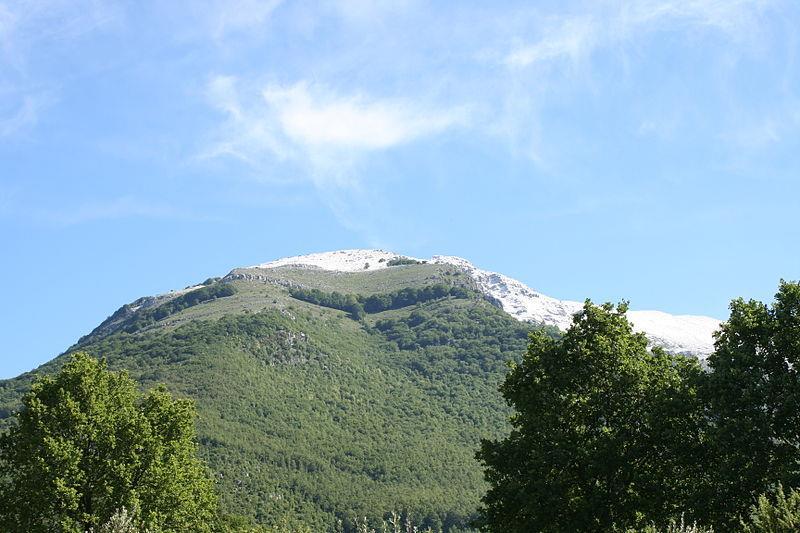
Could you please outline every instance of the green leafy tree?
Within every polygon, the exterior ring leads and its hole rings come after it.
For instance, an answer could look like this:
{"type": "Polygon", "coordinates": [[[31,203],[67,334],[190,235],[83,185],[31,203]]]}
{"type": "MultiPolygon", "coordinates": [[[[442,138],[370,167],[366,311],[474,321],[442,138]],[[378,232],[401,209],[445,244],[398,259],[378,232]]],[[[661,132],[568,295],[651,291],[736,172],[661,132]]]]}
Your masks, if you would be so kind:
{"type": "Polygon", "coordinates": [[[125,373],[108,371],[105,362],[77,353],[56,376],[39,378],[25,398],[15,424],[0,440],[0,530],[35,532],[83,532],[107,524],[122,508],[139,510],[139,527],[156,531],[208,531],[216,506],[216,496],[204,465],[196,458],[195,411],[192,401],[173,398],[161,387],[140,396],[133,380],[125,373]]]}
{"type": "Polygon", "coordinates": [[[666,354],[661,349],[648,350],[645,335],[634,332],[626,317],[627,304],[595,306],[588,301],[561,340],[539,333],[531,334],[527,353],[520,365],[514,365],[500,390],[514,410],[511,435],[501,441],[483,441],[477,456],[486,466],[485,476],[490,485],[479,522],[483,530],[509,533],[543,531],[609,531],[615,528],[637,527],[651,522],[665,524],[687,506],[693,492],[692,482],[700,476],[695,460],[702,449],[701,411],[695,388],[701,371],[696,361],[666,354]]]}
{"type": "Polygon", "coordinates": [[[715,353],[708,360],[711,371],[705,389],[709,405],[710,435],[713,458],[709,466],[716,475],[706,499],[713,523],[726,528],[734,527],[759,494],[767,492],[779,482],[788,487],[800,487],[800,382],[797,374],[800,369],[800,284],[782,281],[772,307],[757,301],[737,299],[732,302],[730,318],[722,327],[717,336],[715,353]]]}
{"type": "Polygon", "coordinates": [[[763,494],[759,496],[757,503],[751,509],[748,521],[741,524],[742,533],[793,533],[800,530],[800,492],[792,489],[788,495],[784,493],[783,486],[779,485],[773,499],[763,494]]]}

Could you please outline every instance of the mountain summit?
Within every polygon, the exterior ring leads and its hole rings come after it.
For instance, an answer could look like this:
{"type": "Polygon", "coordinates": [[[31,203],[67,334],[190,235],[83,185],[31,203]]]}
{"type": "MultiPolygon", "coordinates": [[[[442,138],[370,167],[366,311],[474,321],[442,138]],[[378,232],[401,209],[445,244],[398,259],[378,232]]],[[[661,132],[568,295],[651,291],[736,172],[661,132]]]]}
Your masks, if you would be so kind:
{"type": "MultiPolygon", "coordinates": [[[[305,267],[337,272],[358,272],[381,270],[405,261],[412,262],[452,265],[462,270],[474,280],[479,290],[498,303],[505,312],[522,321],[554,326],[563,331],[567,329],[571,323],[573,315],[580,310],[583,304],[579,302],[558,299],[542,294],[519,281],[499,273],[479,269],[469,261],[460,257],[436,255],[426,260],[377,249],[351,249],[288,257],[241,269],[235,271],[270,269],[284,267],[305,267]]],[[[711,317],[690,315],[672,315],[664,312],[651,310],[630,310],[627,315],[636,330],[644,332],[653,344],[673,353],[696,356],[702,360],[713,351],[713,334],[719,327],[720,321],[711,317]]]]}

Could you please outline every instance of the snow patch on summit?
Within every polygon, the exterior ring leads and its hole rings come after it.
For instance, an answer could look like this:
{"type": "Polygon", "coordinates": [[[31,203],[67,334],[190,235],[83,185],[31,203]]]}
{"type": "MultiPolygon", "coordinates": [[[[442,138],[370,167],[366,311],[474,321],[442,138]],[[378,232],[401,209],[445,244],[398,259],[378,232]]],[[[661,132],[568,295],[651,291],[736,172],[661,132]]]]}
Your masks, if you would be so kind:
{"type": "Polygon", "coordinates": [[[372,271],[387,268],[386,264],[389,260],[401,257],[408,257],[382,250],[374,250],[352,249],[303,255],[284,258],[253,266],[247,268],[257,268],[264,269],[291,266],[298,267],[313,267],[325,270],[344,272],[372,271]]]}
{"type": "MultiPolygon", "coordinates": [[[[436,255],[427,262],[456,266],[472,277],[481,291],[500,302],[505,311],[519,320],[554,326],[563,331],[571,325],[573,315],[581,310],[583,304],[579,302],[555,299],[532,289],[519,281],[499,273],[479,269],[462,257],[436,255]]],[[[663,347],[670,352],[697,356],[703,359],[713,351],[713,333],[719,328],[721,321],[710,317],[687,315],[672,315],[658,311],[638,311],[628,310],[628,316],[636,331],[644,332],[652,344],[663,347]]],[[[318,268],[325,270],[344,272],[355,272],[372,271],[386,268],[389,260],[401,257],[415,258],[381,250],[365,250],[356,249],[311,254],[280,259],[251,267],[263,269],[282,267],[318,268]]]]}

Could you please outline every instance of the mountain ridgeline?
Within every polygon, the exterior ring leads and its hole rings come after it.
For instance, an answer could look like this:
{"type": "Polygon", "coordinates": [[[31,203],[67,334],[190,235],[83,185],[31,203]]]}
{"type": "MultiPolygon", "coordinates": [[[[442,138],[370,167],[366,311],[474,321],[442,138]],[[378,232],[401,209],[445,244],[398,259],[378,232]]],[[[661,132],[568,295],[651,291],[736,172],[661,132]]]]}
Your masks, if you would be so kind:
{"type": "MultiPolygon", "coordinates": [[[[199,413],[198,430],[201,454],[212,471],[226,511],[260,524],[305,524],[314,531],[353,531],[360,516],[375,526],[392,511],[404,513],[418,525],[448,532],[468,531],[486,487],[475,453],[481,438],[495,439],[507,433],[509,411],[497,389],[506,374],[508,361],[521,359],[530,329],[542,327],[516,320],[480,291],[473,278],[457,266],[401,259],[378,270],[341,272],[289,265],[235,270],[223,279],[212,279],[194,288],[128,303],[63,354],[35,371],[52,374],[77,350],[105,358],[112,369],[124,369],[145,388],[163,382],[173,394],[194,399],[199,413]]],[[[36,373],[0,382],[0,425],[7,422],[36,373]]],[[[546,331],[555,337],[559,332],[550,326],[546,331]]]]}

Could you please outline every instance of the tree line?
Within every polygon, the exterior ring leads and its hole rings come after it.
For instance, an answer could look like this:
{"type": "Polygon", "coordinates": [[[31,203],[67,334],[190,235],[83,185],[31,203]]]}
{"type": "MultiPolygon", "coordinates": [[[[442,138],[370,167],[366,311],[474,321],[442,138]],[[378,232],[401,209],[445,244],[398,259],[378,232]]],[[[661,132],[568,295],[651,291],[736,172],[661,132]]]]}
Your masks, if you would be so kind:
{"type": "Polygon", "coordinates": [[[353,319],[360,320],[367,314],[373,314],[388,310],[398,309],[433,300],[449,297],[460,299],[465,299],[473,295],[473,291],[461,286],[440,284],[436,284],[418,288],[410,287],[389,293],[380,293],[367,296],[354,294],[344,294],[337,292],[327,292],[314,288],[309,289],[305,288],[295,287],[289,290],[291,296],[297,299],[321,306],[348,312],[353,319]]]}

